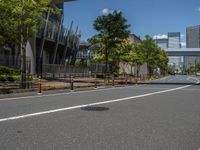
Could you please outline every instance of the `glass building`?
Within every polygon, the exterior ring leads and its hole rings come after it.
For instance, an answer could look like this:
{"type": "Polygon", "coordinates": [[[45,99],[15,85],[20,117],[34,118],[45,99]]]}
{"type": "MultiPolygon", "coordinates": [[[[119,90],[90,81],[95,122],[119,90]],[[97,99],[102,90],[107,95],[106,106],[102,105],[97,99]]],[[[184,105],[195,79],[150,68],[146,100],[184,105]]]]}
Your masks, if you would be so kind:
{"type": "Polygon", "coordinates": [[[196,26],[187,27],[186,29],[186,47],[189,48],[200,48],[200,25],[198,25],[196,26]]]}
{"type": "Polygon", "coordinates": [[[168,32],[168,48],[181,48],[180,36],[180,32],[168,32]]]}
{"type": "Polygon", "coordinates": [[[168,47],[168,39],[166,38],[162,38],[164,39],[155,39],[156,44],[163,49],[169,48],[168,47]]]}

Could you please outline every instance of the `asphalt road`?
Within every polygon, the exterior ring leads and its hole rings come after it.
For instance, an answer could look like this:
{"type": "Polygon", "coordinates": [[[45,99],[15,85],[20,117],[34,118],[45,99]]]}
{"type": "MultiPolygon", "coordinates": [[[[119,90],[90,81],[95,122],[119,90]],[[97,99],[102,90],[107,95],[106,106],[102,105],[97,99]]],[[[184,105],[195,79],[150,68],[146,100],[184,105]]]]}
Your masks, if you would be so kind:
{"type": "Polygon", "coordinates": [[[157,80],[151,81],[151,83],[156,83],[171,84],[199,84],[200,82],[200,76],[188,75],[170,75],[168,76],[167,76],[157,80]]]}
{"type": "Polygon", "coordinates": [[[200,146],[200,85],[136,85],[127,87],[104,89],[100,89],[89,91],[84,91],[68,93],[61,93],[48,95],[17,98],[0,99],[0,149],[3,150],[199,150],[200,146]]]}

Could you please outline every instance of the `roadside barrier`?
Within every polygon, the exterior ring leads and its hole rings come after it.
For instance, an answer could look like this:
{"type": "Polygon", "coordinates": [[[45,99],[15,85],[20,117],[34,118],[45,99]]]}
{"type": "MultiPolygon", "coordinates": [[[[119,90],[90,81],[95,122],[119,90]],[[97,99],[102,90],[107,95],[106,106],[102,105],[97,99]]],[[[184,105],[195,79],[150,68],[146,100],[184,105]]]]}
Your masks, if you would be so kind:
{"type": "Polygon", "coordinates": [[[114,88],[115,84],[115,80],[113,76],[112,78],[112,85],[114,88]]]}
{"type": "Polygon", "coordinates": [[[39,76],[39,80],[37,84],[38,84],[38,90],[37,94],[40,95],[42,94],[42,89],[41,78],[39,76]]]}
{"type": "Polygon", "coordinates": [[[114,77],[116,78],[112,78],[112,86],[119,85],[128,85],[128,78],[126,77],[114,77]]]}
{"type": "Polygon", "coordinates": [[[136,78],[134,79],[136,86],[138,83],[138,78],[136,78]]]}
{"type": "Polygon", "coordinates": [[[94,89],[97,89],[97,79],[95,74],[94,85],[94,89]]]}
{"type": "Polygon", "coordinates": [[[74,91],[74,83],[73,76],[70,76],[70,90],[73,91],[74,91]]]}

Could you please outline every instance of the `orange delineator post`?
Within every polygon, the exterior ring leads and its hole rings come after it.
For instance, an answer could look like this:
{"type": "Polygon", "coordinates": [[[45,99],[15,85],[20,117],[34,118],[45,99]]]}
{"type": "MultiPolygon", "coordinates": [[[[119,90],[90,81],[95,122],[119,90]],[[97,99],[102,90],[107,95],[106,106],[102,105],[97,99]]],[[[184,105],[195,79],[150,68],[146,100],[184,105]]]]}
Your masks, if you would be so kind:
{"type": "Polygon", "coordinates": [[[127,78],[126,76],[125,83],[127,86],[127,78]]]}
{"type": "Polygon", "coordinates": [[[138,78],[135,78],[135,84],[139,83],[138,82],[138,78]]]}
{"type": "Polygon", "coordinates": [[[74,86],[73,81],[74,83],[73,79],[72,75],[71,77],[70,75],[70,90],[73,91],[74,90],[74,86]]]}
{"type": "Polygon", "coordinates": [[[115,86],[115,81],[113,76],[112,81],[112,86],[115,86]]]}
{"type": "Polygon", "coordinates": [[[42,94],[42,90],[41,81],[41,77],[39,77],[38,88],[38,94],[37,92],[38,95],[42,94]]]}
{"type": "Polygon", "coordinates": [[[97,79],[95,74],[94,88],[96,89],[97,87],[97,79]]]}

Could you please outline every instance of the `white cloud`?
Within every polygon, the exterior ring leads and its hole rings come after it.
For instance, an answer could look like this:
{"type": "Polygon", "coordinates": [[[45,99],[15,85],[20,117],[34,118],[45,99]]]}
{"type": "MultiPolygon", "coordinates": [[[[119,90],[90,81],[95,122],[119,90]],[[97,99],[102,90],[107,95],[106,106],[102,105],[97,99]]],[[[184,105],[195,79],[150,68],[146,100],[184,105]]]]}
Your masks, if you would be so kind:
{"type": "Polygon", "coordinates": [[[197,10],[200,12],[200,6],[197,10]]]}
{"type": "Polygon", "coordinates": [[[153,39],[164,39],[168,38],[168,36],[164,34],[157,34],[159,35],[155,35],[154,34],[153,39]]]}
{"type": "Polygon", "coordinates": [[[102,11],[103,15],[107,15],[114,12],[112,11],[114,10],[107,9],[109,8],[104,8],[102,11]]]}

